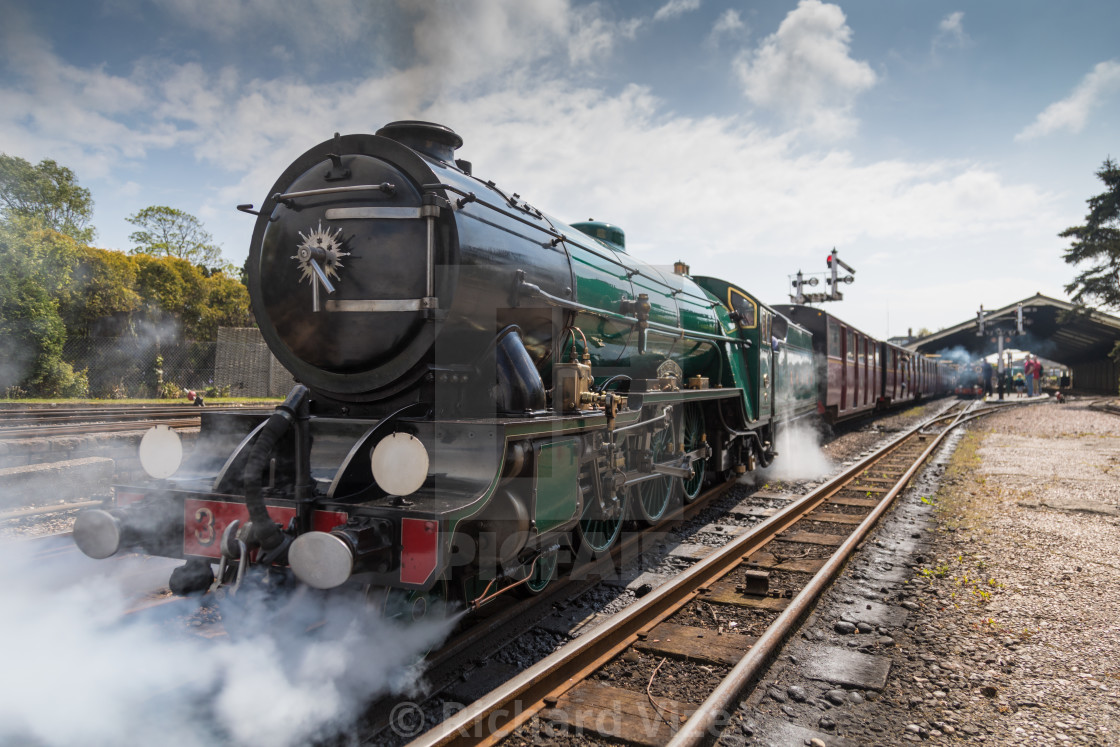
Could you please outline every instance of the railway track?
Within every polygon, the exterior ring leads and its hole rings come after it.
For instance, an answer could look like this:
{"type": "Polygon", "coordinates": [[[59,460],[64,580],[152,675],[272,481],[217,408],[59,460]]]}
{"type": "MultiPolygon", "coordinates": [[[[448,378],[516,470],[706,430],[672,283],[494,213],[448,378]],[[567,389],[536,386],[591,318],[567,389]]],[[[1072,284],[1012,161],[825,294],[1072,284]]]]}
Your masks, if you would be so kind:
{"type": "Polygon", "coordinates": [[[198,409],[193,404],[178,404],[174,405],[94,405],[79,407],[59,407],[45,406],[23,407],[10,407],[0,409],[0,425],[24,425],[49,422],[58,422],[75,419],[145,417],[162,417],[177,414],[190,413],[198,409]]]}
{"type": "MultiPolygon", "coordinates": [[[[123,432],[145,430],[158,423],[173,428],[200,427],[202,410],[192,405],[148,406],[65,408],[33,408],[0,410],[0,439],[17,439],[39,437],[80,435],[92,433],[123,432]]],[[[268,412],[262,408],[209,408],[206,412],[268,412]]]]}
{"type": "Polygon", "coordinates": [[[92,563],[78,551],[70,531],[15,540],[14,546],[22,546],[21,554],[39,568],[54,565],[65,566],[69,572],[94,576],[115,576],[123,589],[131,594],[133,601],[123,614],[128,617],[152,613],[158,608],[162,608],[161,615],[165,616],[189,614],[200,606],[200,599],[171,596],[166,586],[167,573],[178,562],[162,559],[155,561],[133,553],[125,553],[98,563],[92,563]]]}
{"type": "Polygon", "coordinates": [[[75,545],[70,531],[15,540],[30,550],[28,555],[37,562],[46,561],[59,558],[75,557],[79,554],[75,545]]]}
{"type": "MultiPolygon", "coordinates": [[[[517,742],[554,739],[563,734],[582,734],[609,742],[623,739],[630,744],[689,746],[713,739],[722,721],[764,671],[847,559],[955,425],[1019,403],[960,406],[906,432],[888,446],[857,463],[808,494],[793,501],[636,602],[415,739],[410,745],[492,745],[514,736],[517,742]],[[667,697],[659,675],[677,682],[712,684],[702,698],[692,686],[686,699],[667,697]]],[[[560,588],[555,592],[563,597],[573,590],[560,588]]],[[[505,624],[496,619],[491,629],[505,624]]]]}
{"type": "MultiPolygon", "coordinates": [[[[438,692],[475,668],[479,650],[493,650],[534,626],[557,606],[578,597],[601,583],[602,578],[611,576],[625,559],[636,555],[652,536],[663,533],[671,526],[694,518],[725,494],[735,484],[733,480],[709,488],[683,507],[679,513],[642,532],[627,532],[609,554],[582,564],[547,587],[544,592],[527,599],[510,598],[492,603],[470,625],[428,656],[425,680],[432,692],[438,692]]],[[[375,703],[370,709],[362,728],[368,743],[394,725],[391,721],[396,707],[407,702],[401,698],[375,703]]]]}

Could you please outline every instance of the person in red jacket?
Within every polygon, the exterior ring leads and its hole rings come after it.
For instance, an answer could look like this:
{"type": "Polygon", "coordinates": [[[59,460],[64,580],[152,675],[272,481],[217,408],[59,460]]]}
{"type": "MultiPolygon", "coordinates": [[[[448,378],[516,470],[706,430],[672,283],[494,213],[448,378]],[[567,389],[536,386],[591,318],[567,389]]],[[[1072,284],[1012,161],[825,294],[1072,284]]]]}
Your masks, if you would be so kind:
{"type": "Polygon", "coordinates": [[[1041,364],[1036,357],[1028,355],[1024,364],[1024,371],[1026,380],[1028,396],[1032,397],[1041,393],[1039,385],[1041,373],[1041,364]]]}

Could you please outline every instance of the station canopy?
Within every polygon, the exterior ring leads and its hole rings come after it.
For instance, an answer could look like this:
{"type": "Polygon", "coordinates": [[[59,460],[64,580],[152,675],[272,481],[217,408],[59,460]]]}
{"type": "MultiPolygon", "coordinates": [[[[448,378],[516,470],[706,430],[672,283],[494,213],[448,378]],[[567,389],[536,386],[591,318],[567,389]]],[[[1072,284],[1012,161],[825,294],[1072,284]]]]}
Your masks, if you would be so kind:
{"type": "Polygon", "coordinates": [[[1120,339],[1120,318],[1039,294],[1023,300],[1025,335],[1016,335],[1017,302],[996,310],[985,310],[985,335],[977,336],[978,322],[976,317],[912,342],[909,347],[919,352],[947,357],[961,357],[962,351],[972,360],[991,354],[998,349],[997,330],[1003,330],[1005,348],[1015,348],[1067,366],[1073,369],[1074,388],[1111,394],[1117,393],[1118,366],[1108,355],[1120,339]]]}

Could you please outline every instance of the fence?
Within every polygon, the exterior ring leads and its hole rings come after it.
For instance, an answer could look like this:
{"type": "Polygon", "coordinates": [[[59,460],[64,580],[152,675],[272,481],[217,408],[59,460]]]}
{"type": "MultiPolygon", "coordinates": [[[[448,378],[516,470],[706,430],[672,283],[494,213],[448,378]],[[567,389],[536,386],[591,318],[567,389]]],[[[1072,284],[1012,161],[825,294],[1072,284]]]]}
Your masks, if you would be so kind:
{"type": "Polygon", "coordinates": [[[106,398],[179,396],[182,390],[204,391],[211,389],[232,396],[284,396],[295,382],[273,356],[256,328],[221,328],[216,342],[177,341],[171,342],[131,337],[110,338],[100,337],[67,340],[63,352],[64,359],[78,371],[87,370],[90,397],[106,398]]]}
{"type": "Polygon", "coordinates": [[[167,342],[134,337],[69,339],[63,348],[63,357],[74,369],[87,371],[90,396],[102,398],[149,397],[168,396],[175,387],[186,389],[204,389],[212,384],[216,343],[191,341],[167,342]]]}
{"type": "Polygon", "coordinates": [[[222,387],[229,387],[230,396],[257,397],[284,397],[295,384],[294,379],[279,363],[268,348],[257,328],[219,328],[218,335],[214,379],[222,387]]]}

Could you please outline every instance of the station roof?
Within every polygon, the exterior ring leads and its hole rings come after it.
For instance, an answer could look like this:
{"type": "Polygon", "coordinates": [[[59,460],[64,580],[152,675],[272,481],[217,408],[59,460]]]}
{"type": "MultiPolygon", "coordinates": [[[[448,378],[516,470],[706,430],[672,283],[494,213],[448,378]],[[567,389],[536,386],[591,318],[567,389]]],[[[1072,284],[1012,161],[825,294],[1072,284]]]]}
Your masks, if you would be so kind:
{"type": "Polygon", "coordinates": [[[975,358],[997,351],[995,329],[1003,329],[1005,333],[1005,347],[1017,348],[1062,364],[1071,365],[1105,359],[1120,339],[1120,318],[1097,311],[1078,307],[1068,302],[1038,294],[1022,301],[1027,326],[1025,335],[1015,335],[1018,302],[999,309],[985,312],[986,334],[982,337],[977,335],[978,324],[976,317],[915,341],[908,347],[931,355],[961,347],[975,358]]]}

